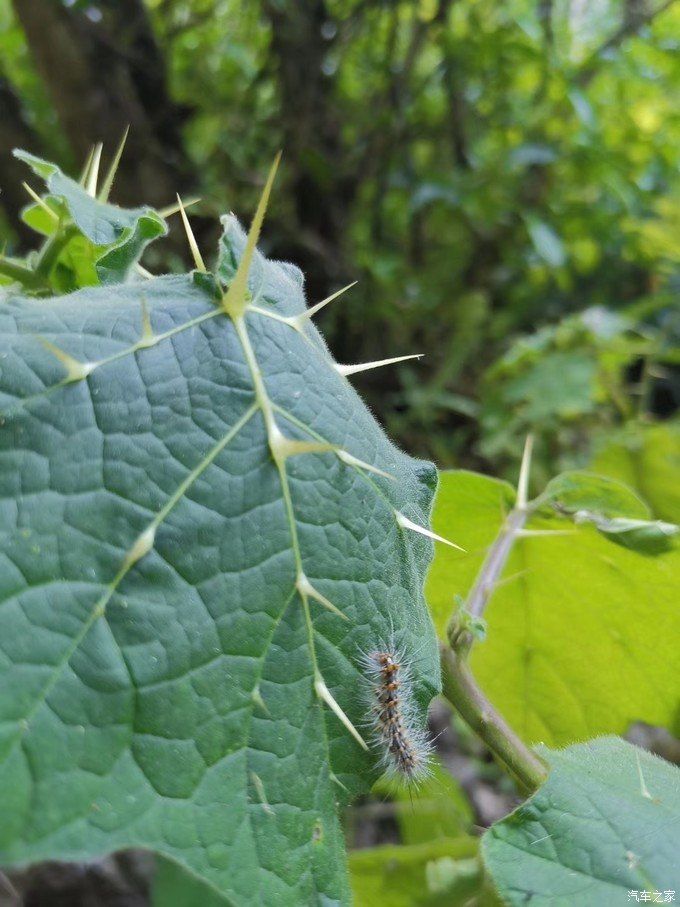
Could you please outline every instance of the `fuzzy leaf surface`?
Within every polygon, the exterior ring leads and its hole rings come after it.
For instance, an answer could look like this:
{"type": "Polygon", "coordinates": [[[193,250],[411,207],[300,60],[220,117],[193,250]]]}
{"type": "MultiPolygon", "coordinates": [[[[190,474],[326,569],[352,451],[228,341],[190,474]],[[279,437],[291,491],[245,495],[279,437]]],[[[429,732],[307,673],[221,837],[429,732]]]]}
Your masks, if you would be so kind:
{"type": "Polygon", "coordinates": [[[656,891],[662,893],[680,888],[680,769],[617,738],[604,738],[558,751],[540,749],[552,768],[546,784],[528,801],[485,833],[482,850],[485,862],[506,904],[514,905],[530,903],[547,907],[585,907],[628,902],[628,891],[649,892],[652,902],[656,891]]]}
{"type": "MultiPolygon", "coordinates": [[[[300,441],[319,436],[395,476],[394,482],[345,463],[332,451],[305,453],[286,459],[292,519],[268,445],[262,411],[256,407],[252,373],[231,320],[218,308],[204,278],[174,277],[82,291],[57,299],[9,298],[0,309],[0,863],[7,865],[48,858],[81,859],[128,846],[150,847],[188,868],[232,904],[347,903],[349,895],[337,804],[375,779],[376,756],[365,752],[314,692],[314,667],[355,726],[365,718],[357,662],[361,651],[383,644],[395,627],[405,648],[417,652],[415,700],[422,713],[439,686],[436,640],[421,592],[431,553],[430,541],[399,528],[395,510],[426,526],[437,474],[430,465],[410,459],[391,444],[334,363],[316,330],[307,327],[305,337],[265,314],[248,313],[244,324],[281,432],[300,441]],[[296,558],[313,586],[346,615],[347,621],[310,599],[311,629],[296,587],[296,558]],[[88,377],[66,383],[63,360],[44,346],[45,340],[88,368],[88,377]]],[[[288,268],[258,257],[262,278],[260,305],[288,316],[304,311],[304,294],[288,268]]]]}

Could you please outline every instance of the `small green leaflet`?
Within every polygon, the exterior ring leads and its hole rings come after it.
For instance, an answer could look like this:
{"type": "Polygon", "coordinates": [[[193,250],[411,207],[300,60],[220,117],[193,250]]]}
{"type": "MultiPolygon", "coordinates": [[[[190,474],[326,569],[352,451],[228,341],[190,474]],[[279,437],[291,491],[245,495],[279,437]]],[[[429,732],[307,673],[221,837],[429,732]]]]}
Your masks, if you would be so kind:
{"type": "MultiPolygon", "coordinates": [[[[166,224],[157,212],[147,207],[125,209],[96,199],[82,186],[67,176],[55,165],[23,151],[15,151],[15,156],[28,164],[36,174],[44,179],[51,196],[61,202],[75,225],[81,246],[83,237],[88,241],[88,249],[80,248],[75,256],[81,269],[88,265],[103,284],[117,283],[127,279],[133,266],[139,259],[146,245],[167,232],[166,224]]],[[[42,219],[36,225],[41,226],[42,219]]]]}

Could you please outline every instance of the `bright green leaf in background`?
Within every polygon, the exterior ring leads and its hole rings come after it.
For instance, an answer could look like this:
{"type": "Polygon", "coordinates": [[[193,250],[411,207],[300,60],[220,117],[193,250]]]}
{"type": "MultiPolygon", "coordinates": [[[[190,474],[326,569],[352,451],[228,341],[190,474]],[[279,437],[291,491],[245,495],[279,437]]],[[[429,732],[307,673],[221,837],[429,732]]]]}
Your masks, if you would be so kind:
{"type": "Polygon", "coordinates": [[[619,479],[635,489],[650,505],[656,517],[680,524],[680,422],[667,423],[647,426],[633,426],[627,431],[623,431],[600,450],[593,462],[593,470],[619,479]]]}
{"type": "Polygon", "coordinates": [[[561,474],[549,482],[541,496],[541,501],[562,513],[571,515],[581,512],[593,513],[607,519],[621,517],[650,520],[650,509],[640,497],[626,485],[612,478],[584,471],[570,471],[561,474]]]}
{"type": "Polygon", "coordinates": [[[478,841],[473,838],[460,838],[452,840],[444,839],[409,846],[387,846],[353,852],[350,857],[350,869],[355,907],[374,907],[379,904],[389,903],[391,907],[440,907],[443,903],[450,907],[462,907],[479,888],[481,881],[481,866],[477,858],[478,841]]]}
{"type": "Polygon", "coordinates": [[[535,904],[541,907],[595,907],[628,903],[628,891],[638,892],[663,893],[680,890],[680,769],[619,739],[604,738],[558,750],[540,749],[552,769],[545,785],[528,801],[484,834],[482,849],[484,861],[505,902],[510,905],[535,904]]]}
{"type": "MultiPolygon", "coordinates": [[[[536,440],[533,473],[545,484],[557,472],[588,463],[590,448],[607,448],[619,434],[623,443],[640,444],[646,430],[663,434],[666,427],[650,428],[643,420],[649,405],[650,373],[666,367],[672,345],[672,321],[664,328],[647,324],[641,318],[645,310],[649,318],[663,305],[652,297],[646,305],[625,313],[595,306],[515,339],[504,354],[487,369],[481,388],[480,424],[482,431],[480,450],[491,461],[503,456],[510,463],[517,463],[526,434],[532,433],[536,440]],[[642,368],[640,381],[633,381],[631,376],[635,368],[642,368]],[[630,425],[624,432],[620,427],[622,423],[630,425]]],[[[639,487],[627,476],[623,479],[634,488],[639,487]]]]}
{"type": "MultiPolygon", "coordinates": [[[[489,625],[486,641],[476,643],[471,656],[475,678],[496,707],[526,741],[561,745],[605,733],[623,733],[636,719],[680,731],[680,672],[678,586],[680,555],[678,548],[653,556],[618,545],[587,524],[578,525],[557,516],[534,517],[528,528],[561,533],[519,538],[484,614],[489,625]]],[[[466,555],[441,546],[427,580],[427,596],[440,636],[445,639],[446,626],[454,608],[454,596],[465,598],[487,552],[514,501],[514,491],[506,482],[463,471],[443,472],[435,506],[433,529],[468,549],[466,555]]]]}
{"type": "Polygon", "coordinates": [[[577,523],[590,523],[611,540],[635,550],[650,553],[655,553],[672,548],[673,540],[680,530],[677,525],[658,520],[651,520],[649,508],[631,489],[612,478],[582,471],[575,471],[562,474],[549,482],[540,500],[560,513],[569,516],[577,523]]]}
{"type": "Polygon", "coordinates": [[[396,787],[388,781],[378,781],[374,787],[374,794],[392,797],[402,842],[409,845],[419,844],[443,838],[453,838],[469,831],[473,821],[472,809],[459,783],[441,765],[437,760],[433,759],[430,766],[430,774],[415,788],[396,787]]]}

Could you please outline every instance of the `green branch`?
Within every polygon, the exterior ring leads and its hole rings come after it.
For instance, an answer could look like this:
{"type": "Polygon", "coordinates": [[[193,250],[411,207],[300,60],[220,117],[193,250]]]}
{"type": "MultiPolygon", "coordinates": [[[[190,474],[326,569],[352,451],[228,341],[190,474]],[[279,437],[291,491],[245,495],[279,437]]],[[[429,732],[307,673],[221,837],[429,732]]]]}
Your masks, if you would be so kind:
{"type": "Polygon", "coordinates": [[[465,656],[442,644],[440,650],[442,672],[443,694],[456,709],[464,720],[515,778],[524,790],[532,792],[538,789],[547,778],[547,769],[539,758],[519,737],[495,709],[478,686],[465,656]]]}
{"type": "Polygon", "coordinates": [[[440,655],[444,695],[470,727],[489,748],[509,772],[528,793],[538,789],[547,777],[547,769],[538,757],[511,728],[486,697],[478,685],[469,666],[468,657],[474,638],[469,628],[471,619],[479,619],[493,590],[500,578],[515,541],[523,530],[532,508],[527,499],[528,481],[533,439],[529,436],[526,443],[519,478],[516,505],[508,515],[497,537],[489,549],[483,564],[471,588],[464,607],[453,614],[448,629],[449,646],[441,644],[440,655]]]}
{"type": "Polygon", "coordinates": [[[45,288],[45,284],[40,275],[38,275],[32,270],[24,265],[9,259],[0,257],[0,275],[4,275],[28,288],[35,289],[45,288]]]}

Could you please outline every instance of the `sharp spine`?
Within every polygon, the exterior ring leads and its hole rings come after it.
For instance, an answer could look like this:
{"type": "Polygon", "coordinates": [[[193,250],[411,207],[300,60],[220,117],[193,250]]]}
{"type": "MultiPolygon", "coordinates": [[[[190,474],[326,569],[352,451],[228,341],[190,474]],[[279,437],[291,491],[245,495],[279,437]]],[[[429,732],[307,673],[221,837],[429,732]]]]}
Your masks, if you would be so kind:
{"type": "Polygon", "coordinates": [[[177,200],[179,206],[179,210],[189,245],[196,269],[205,273],[207,270],[190,224],[183,204],[178,193],[177,200]]]}
{"type": "Polygon", "coordinates": [[[97,191],[97,185],[101,155],[104,145],[100,142],[95,145],[85,185],[86,192],[92,197],[96,197],[97,191]]]}
{"type": "Polygon", "coordinates": [[[234,277],[226,293],[222,299],[222,306],[225,312],[233,318],[242,317],[248,307],[247,296],[250,266],[255,250],[268,204],[271,191],[281,157],[281,151],[276,156],[271,168],[250,227],[245,248],[234,277]]]}
{"type": "Polygon", "coordinates": [[[369,362],[351,365],[335,364],[335,368],[342,376],[347,377],[362,372],[377,368],[415,359],[420,359],[424,354],[413,354],[369,362]]]}
{"type": "Polygon", "coordinates": [[[319,592],[310,582],[304,573],[300,572],[297,577],[296,588],[301,595],[315,600],[329,610],[343,618],[345,620],[349,620],[346,614],[338,608],[328,599],[319,592]]]}
{"type": "Polygon", "coordinates": [[[82,363],[48,340],[44,338],[40,338],[42,345],[57,358],[67,371],[65,382],[73,382],[81,380],[87,377],[97,366],[96,362],[88,362],[82,363]]]}
{"type": "Polygon", "coordinates": [[[59,222],[59,217],[56,212],[51,209],[44,199],[39,196],[30,186],[25,180],[22,184],[24,188],[29,195],[55,222],[59,222]]]}
{"type": "Polygon", "coordinates": [[[357,280],[352,282],[314,305],[299,315],[295,316],[292,320],[303,322],[312,318],[322,309],[342,295],[357,284],[357,280]]]}
{"type": "Polygon", "coordinates": [[[350,466],[359,468],[375,474],[395,482],[397,477],[377,467],[363,461],[355,457],[347,451],[341,449],[336,451],[338,458],[346,464],[350,466]]]}
{"type": "Polygon", "coordinates": [[[98,199],[103,202],[107,202],[109,197],[125,146],[128,137],[130,126],[128,125],[125,129],[105,177],[98,195],[98,199]]]}
{"type": "Polygon", "coordinates": [[[137,345],[138,348],[147,348],[154,345],[157,341],[151,324],[150,317],[146,301],[143,297],[141,300],[141,321],[142,331],[140,340],[137,345]]]}
{"type": "Polygon", "coordinates": [[[339,705],[328,689],[320,673],[317,672],[314,680],[314,688],[317,695],[330,708],[361,746],[364,750],[368,751],[368,746],[348,717],[339,705]]]}
{"type": "Polygon", "coordinates": [[[137,539],[127,554],[125,559],[124,566],[127,570],[131,567],[152,550],[155,541],[156,527],[154,523],[143,531],[137,539]]]}
{"type": "Polygon", "coordinates": [[[528,500],[527,496],[528,492],[529,478],[533,445],[533,435],[528,433],[525,443],[520,470],[517,489],[516,508],[522,510],[526,510],[528,500]]]}
{"type": "Polygon", "coordinates": [[[467,550],[455,543],[412,521],[399,511],[395,511],[397,523],[403,528],[413,531],[431,539],[447,545],[462,552],[467,550]]]}
{"type": "Polygon", "coordinates": [[[197,197],[182,201],[180,205],[176,203],[158,210],[158,213],[164,220],[173,215],[179,213],[182,206],[185,211],[201,201],[201,198],[197,197]]]}

